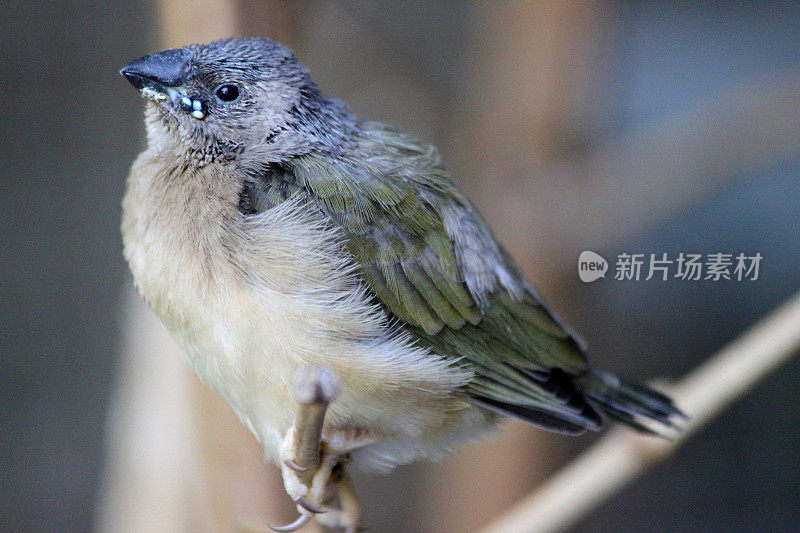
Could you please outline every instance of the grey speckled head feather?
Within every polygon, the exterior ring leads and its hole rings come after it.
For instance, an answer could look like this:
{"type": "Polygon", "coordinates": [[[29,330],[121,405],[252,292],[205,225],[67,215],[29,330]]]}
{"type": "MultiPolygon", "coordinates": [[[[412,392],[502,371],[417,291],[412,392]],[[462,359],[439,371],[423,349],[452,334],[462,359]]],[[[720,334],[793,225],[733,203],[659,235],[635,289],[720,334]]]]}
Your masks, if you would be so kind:
{"type": "Polygon", "coordinates": [[[144,96],[158,103],[158,115],[163,127],[175,133],[175,141],[182,143],[187,152],[201,156],[234,157],[244,151],[245,147],[259,146],[259,153],[264,162],[279,161],[287,154],[334,151],[354,129],[354,120],[341,103],[323,98],[304,67],[299,63],[290,49],[269,39],[251,38],[222,40],[205,45],[196,44],[160,52],[129,63],[120,70],[144,96]]]}

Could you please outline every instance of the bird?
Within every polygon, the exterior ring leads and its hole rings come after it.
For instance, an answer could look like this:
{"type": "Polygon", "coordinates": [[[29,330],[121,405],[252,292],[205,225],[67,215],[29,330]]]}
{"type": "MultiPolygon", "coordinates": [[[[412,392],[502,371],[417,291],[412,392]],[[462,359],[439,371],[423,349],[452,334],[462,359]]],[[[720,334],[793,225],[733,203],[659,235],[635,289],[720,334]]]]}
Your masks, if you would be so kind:
{"type": "Polygon", "coordinates": [[[665,434],[683,415],[669,397],[646,386],[628,382],[587,362],[584,341],[546,304],[445,169],[437,148],[391,125],[357,118],[343,102],[324,96],[290,48],[266,38],[235,38],[165,50],[131,61],[119,71],[145,98],[146,149],[134,160],[125,187],[121,228],[125,256],[139,293],[176,339],[184,358],[206,384],[221,394],[262,444],[266,458],[280,464],[287,492],[298,504],[299,520],[277,530],[293,532],[315,516],[354,532],[360,524],[360,512],[340,493],[341,510],[326,504],[337,488],[330,468],[382,471],[421,459],[439,459],[460,444],[481,438],[507,416],[553,431],[574,435],[601,428],[605,420],[617,421],[643,432],[665,434]],[[310,486],[297,478],[298,465],[291,463],[294,404],[290,386],[298,372],[310,367],[330,368],[341,380],[341,395],[327,408],[322,435],[329,471],[310,486]]]}

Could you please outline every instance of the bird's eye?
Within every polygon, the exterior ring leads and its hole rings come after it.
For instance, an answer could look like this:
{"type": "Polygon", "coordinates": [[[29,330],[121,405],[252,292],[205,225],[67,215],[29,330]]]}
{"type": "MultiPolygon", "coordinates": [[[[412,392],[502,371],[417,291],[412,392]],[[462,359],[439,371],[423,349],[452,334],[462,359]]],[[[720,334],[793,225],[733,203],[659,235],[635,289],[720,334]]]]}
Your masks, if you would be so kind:
{"type": "Polygon", "coordinates": [[[218,99],[224,102],[232,102],[236,100],[239,96],[239,89],[236,85],[230,84],[222,84],[214,91],[218,99]]]}

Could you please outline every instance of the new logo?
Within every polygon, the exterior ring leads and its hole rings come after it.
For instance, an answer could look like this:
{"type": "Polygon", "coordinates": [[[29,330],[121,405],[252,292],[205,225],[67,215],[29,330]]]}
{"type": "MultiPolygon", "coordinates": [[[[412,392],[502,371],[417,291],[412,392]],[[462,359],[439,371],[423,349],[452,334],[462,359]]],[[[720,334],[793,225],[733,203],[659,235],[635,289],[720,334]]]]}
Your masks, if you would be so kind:
{"type": "Polygon", "coordinates": [[[586,283],[592,282],[600,278],[604,278],[608,268],[608,262],[600,255],[592,251],[587,250],[580,253],[578,264],[578,274],[581,280],[586,283]]]}

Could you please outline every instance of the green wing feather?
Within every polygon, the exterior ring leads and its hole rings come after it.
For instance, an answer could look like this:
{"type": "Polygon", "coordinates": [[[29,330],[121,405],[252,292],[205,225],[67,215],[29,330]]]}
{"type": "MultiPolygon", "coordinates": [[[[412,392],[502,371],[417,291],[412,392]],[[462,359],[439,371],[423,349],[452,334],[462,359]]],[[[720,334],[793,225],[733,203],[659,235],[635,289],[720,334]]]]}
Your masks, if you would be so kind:
{"type": "Polygon", "coordinates": [[[304,155],[280,164],[256,164],[239,200],[242,212],[261,212],[299,194],[305,196],[311,207],[319,209],[344,236],[346,245],[373,299],[420,345],[474,372],[465,392],[478,404],[559,432],[576,433],[601,426],[596,407],[607,416],[648,432],[652,421],[674,428],[673,417],[682,415],[666,397],[646,387],[628,383],[608,373],[588,368],[579,339],[547,308],[469,202],[451,182],[435,149],[404,133],[378,123],[360,122],[360,136],[341,155],[304,155]]]}
{"type": "Polygon", "coordinates": [[[292,161],[288,169],[313,202],[343,231],[347,246],[372,294],[390,315],[397,316],[418,344],[471,368],[476,373],[466,391],[484,406],[522,417],[552,429],[574,432],[599,425],[599,418],[572,388],[571,378],[584,374],[588,366],[579,343],[571,332],[545,307],[470,203],[450,180],[435,149],[404,133],[377,123],[363,123],[359,146],[348,155],[333,159],[327,156],[303,156],[292,161]]]}

